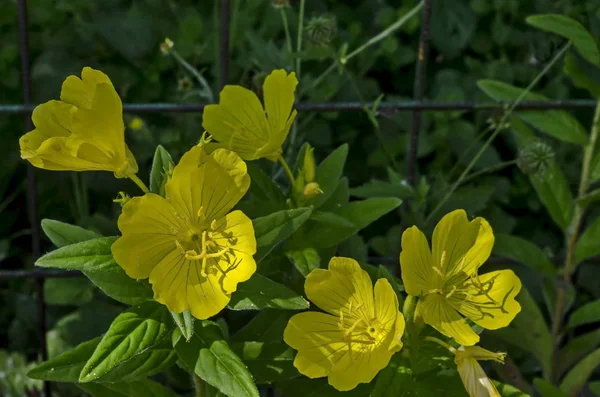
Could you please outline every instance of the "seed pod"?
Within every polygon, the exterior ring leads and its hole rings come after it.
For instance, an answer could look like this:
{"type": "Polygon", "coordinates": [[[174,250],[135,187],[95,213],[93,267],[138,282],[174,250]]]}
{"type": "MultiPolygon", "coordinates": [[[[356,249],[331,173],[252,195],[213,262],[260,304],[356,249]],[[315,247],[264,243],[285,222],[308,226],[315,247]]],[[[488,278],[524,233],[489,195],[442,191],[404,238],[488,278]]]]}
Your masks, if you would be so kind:
{"type": "Polygon", "coordinates": [[[545,142],[539,139],[535,139],[519,149],[517,165],[523,173],[539,177],[543,177],[548,169],[551,165],[555,155],[552,147],[545,142]]]}
{"type": "Polygon", "coordinates": [[[322,15],[310,19],[306,27],[306,34],[309,41],[316,46],[323,46],[329,44],[335,36],[337,32],[337,23],[335,17],[331,15],[322,15]]]}

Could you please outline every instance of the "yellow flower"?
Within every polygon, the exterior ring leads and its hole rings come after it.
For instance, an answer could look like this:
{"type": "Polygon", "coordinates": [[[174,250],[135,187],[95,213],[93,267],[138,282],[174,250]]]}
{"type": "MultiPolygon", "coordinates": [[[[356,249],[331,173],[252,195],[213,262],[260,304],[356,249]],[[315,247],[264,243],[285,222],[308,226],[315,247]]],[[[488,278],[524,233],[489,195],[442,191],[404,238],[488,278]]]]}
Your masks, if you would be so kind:
{"type": "Polygon", "coordinates": [[[137,173],[137,162],[125,143],[121,101],[109,78],[102,72],[86,67],[82,71],[82,79],[70,75],[63,83],[60,97],[61,101],[52,100],[36,107],[31,117],[36,128],[20,138],[21,157],[36,167],[51,170],[90,171],[97,170],[112,171],[118,179],[137,173]]]}
{"type": "Polygon", "coordinates": [[[313,270],[308,276],[305,283],[306,295],[311,301],[328,314],[319,312],[306,312],[295,315],[291,318],[284,332],[284,339],[287,344],[298,351],[293,364],[303,374],[310,378],[328,377],[329,384],[341,391],[351,390],[361,383],[369,383],[381,369],[385,368],[393,354],[402,348],[401,339],[405,325],[404,318],[398,309],[398,300],[389,282],[383,278],[377,281],[374,288],[368,275],[355,260],[336,256],[330,261],[328,270],[320,269],[313,270]]]}
{"type": "Polygon", "coordinates": [[[196,145],[182,157],[165,187],[166,198],[150,193],[130,199],[124,206],[118,221],[118,225],[122,235],[112,246],[112,252],[116,261],[130,277],[138,279],[148,278],[153,287],[154,299],[165,305],[173,312],[182,312],[188,308],[196,318],[205,319],[219,313],[227,304],[238,283],[248,280],[257,269],[253,256],[256,251],[256,242],[251,220],[240,211],[229,212],[248,190],[250,182],[245,163],[233,152],[220,148],[208,156],[202,147],[196,145]]]}
{"type": "Polygon", "coordinates": [[[288,75],[283,69],[271,71],[263,84],[264,100],[264,109],[255,93],[240,86],[227,85],[221,92],[219,105],[206,105],[203,115],[203,127],[219,142],[218,146],[232,150],[239,154],[244,160],[255,160],[263,157],[275,162],[282,153],[282,145],[285,140],[297,113],[292,107],[294,103],[294,93],[298,82],[293,71],[288,75]]]}
{"type": "Polygon", "coordinates": [[[491,380],[487,376],[477,360],[492,360],[503,364],[506,353],[494,353],[477,346],[462,346],[454,350],[455,358],[455,362],[462,381],[470,397],[500,397],[500,394],[491,380]]]}
{"type": "Polygon", "coordinates": [[[434,230],[431,252],[425,235],[414,225],[403,233],[400,260],[403,281],[408,294],[420,297],[416,311],[421,314],[424,321],[446,336],[454,338],[458,343],[467,346],[476,344],[480,339],[459,313],[486,329],[496,329],[507,326],[521,310],[519,303],[514,299],[521,289],[521,280],[510,270],[502,270],[478,275],[478,268],[489,258],[494,242],[493,230],[485,219],[477,218],[469,223],[464,210],[456,210],[443,217],[434,230]]]}

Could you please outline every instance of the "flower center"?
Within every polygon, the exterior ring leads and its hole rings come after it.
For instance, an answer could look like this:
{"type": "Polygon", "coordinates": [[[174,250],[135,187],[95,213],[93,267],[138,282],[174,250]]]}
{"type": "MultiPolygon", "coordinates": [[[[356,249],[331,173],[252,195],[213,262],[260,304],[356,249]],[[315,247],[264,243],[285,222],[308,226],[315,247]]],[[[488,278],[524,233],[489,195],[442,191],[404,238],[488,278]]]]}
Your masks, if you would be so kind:
{"type": "Polygon", "coordinates": [[[346,342],[350,355],[352,361],[352,351],[369,351],[373,349],[385,338],[387,331],[379,322],[377,318],[366,318],[363,312],[359,311],[363,304],[362,303],[353,307],[351,303],[345,314],[343,308],[339,314],[339,321],[338,325],[343,337],[344,342],[346,342]]]}
{"type": "Polygon", "coordinates": [[[205,278],[211,271],[216,272],[225,273],[225,271],[219,267],[219,260],[209,262],[213,265],[209,265],[208,260],[212,258],[223,258],[229,261],[229,255],[230,247],[226,246],[222,247],[214,240],[214,232],[216,228],[216,221],[212,221],[209,230],[196,230],[192,229],[182,238],[175,241],[176,246],[184,255],[186,259],[194,261],[201,261],[200,275],[205,278]]]}

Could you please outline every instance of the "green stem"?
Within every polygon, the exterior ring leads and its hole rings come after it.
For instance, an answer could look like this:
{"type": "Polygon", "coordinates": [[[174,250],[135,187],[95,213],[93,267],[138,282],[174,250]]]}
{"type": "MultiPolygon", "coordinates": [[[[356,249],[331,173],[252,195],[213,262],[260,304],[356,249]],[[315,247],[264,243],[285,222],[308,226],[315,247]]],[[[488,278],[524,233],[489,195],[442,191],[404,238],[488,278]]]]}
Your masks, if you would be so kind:
{"type": "Polygon", "coordinates": [[[290,58],[293,53],[292,43],[291,38],[287,17],[285,10],[285,6],[280,8],[280,13],[285,34],[288,51],[290,58]]]}
{"type": "Polygon", "coordinates": [[[399,28],[416,14],[424,5],[423,1],[422,1],[401,18],[393,24],[377,35],[373,37],[366,42],[358,48],[340,59],[340,63],[344,65],[352,58],[371,46],[386,38],[399,28]]]}
{"type": "Polygon", "coordinates": [[[279,155],[278,160],[284,169],[291,183],[292,188],[293,187],[295,183],[295,179],[291,170],[289,166],[285,160],[283,156],[279,155]]]}
{"type": "Polygon", "coordinates": [[[178,63],[179,63],[194,76],[199,83],[203,88],[208,95],[207,99],[208,99],[210,103],[214,103],[214,96],[211,88],[206,80],[198,70],[190,64],[184,59],[172,48],[169,53],[175,58],[178,63]]]}
{"type": "MultiPolygon", "coordinates": [[[[298,55],[302,51],[302,43],[304,24],[305,4],[305,0],[300,0],[300,5],[298,22],[297,41],[297,46],[296,50],[298,55]]],[[[295,69],[297,78],[300,80],[301,70],[301,58],[297,56],[296,63],[296,67],[295,69]]]]}
{"type": "Polygon", "coordinates": [[[195,397],[205,397],[204,388],[204,382],[200,377],[195,374],[193,374],[193,378],[195,391],[195,397]]]}
{"type": "Polygon", "coordinates": [[[431,220],[451,196],[467,175],[481,156],[500,132],[506,127],[506,123],[514,110],[531,90],[570,47],[571,43],[569,42],[562,48],[546,66],[533,80],[528,86],[517,98],[511,105],[504,114],[502,118],[493,132],[480,149],[456,181],[448,191],[444,197],[436,206],[426,219],[426,223],[429,223],[431,220]]]}
{"type": "MultiPolygon", "coordinates": [[[[571,282],[571,277],[576,263],[574,259],[576,245],[582,220],[587,204],[585,203],[575,205],[575,212],[571,223],[565,233],[565,238],[567,249],[563,272],[563,283],[558,287],[552,329],[552,336],[554,352],[553,359],[553,365],[556,360],[556,354],[560,340],[560,335],[565,306],[566,296],[566,288],[571,282]]],[[[597,139],[600,132],[600,101],[598,101],[595,111],[593,122],[590,135],[590,140],[584,148],[584,153],[578,192],[578,199],[585,197],[590,183],[590,172],[592,160],[597,139]]],[[[546,378],[550,378],[553,374],[546,374],[546,378]]]]}
{"type": "Polygon", "coordinates": [[[149,193],[149,190],[142,180],[137,177],[138,176],[134,174],[127,175],[127,177],[133,181],[144,193],[149,193]]]}
{"type": "Polygon", "coordinates": [[[513,160],[507,161],[499,163],[493,166],[480,170],[469,175],[463,179],[461,183],[463,184],[476,178],[482,175],[487,173],[491,173],[516,164],[517,160],[515,159],[513,160]]]}
{"type": "Polygon", "coordinates": [[[454,354],[456,353],[456,349],[450,345],[443,341],[435,337],[430,336],[426,336],[424,339],[424,340],[436,343],[444,347],[454,354]]]}

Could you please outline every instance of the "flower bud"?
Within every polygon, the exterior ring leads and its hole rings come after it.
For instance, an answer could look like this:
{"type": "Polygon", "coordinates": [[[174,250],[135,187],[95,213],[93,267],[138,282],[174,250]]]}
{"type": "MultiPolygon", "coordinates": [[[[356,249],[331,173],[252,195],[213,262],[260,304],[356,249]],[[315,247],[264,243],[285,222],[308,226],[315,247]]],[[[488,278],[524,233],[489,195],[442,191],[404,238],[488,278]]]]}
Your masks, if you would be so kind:
{"type": "Polygon", "coordinates": [[[314,182],[316,175],[316,167],[313,152],[314,148],[308,146],[305,151],[304,156],[303,168],[304,176],[304,181],[308,183],[314,182]]]}
{"type": "Polygon", "coordinates": [[[530,175],[534,175],[539,177],[543,177],[545,173],[551,165],[554,158],[555,154],[551,146],[539,139],[535,139],[519,149],[517,164],[523,173],[530,175]]]}
{"type": "Polygon", "coordinates": [[[160,45],[160,51],[161,51],[163,55],[168,55],[173,47],[174,46],[174,42],[170,39],[167,37],[160,45]]]}
{"type": "Polygon", "coordinates": [[[323,193],[318,183],[314,182],[310,182],[305,185],[303,191],[303,197],[309,199],[315,197],[318,195],[323,193]]]}
{"type": "Polygon", "coordinates": [[[311,43],[316,46],[323,46],[329,44],[335,36],[337,32],[337,23],[335,17],[331,15],[321,15],[323,16],[314,17],[309,20],[306,26],[306,36],[311,43]]]}

